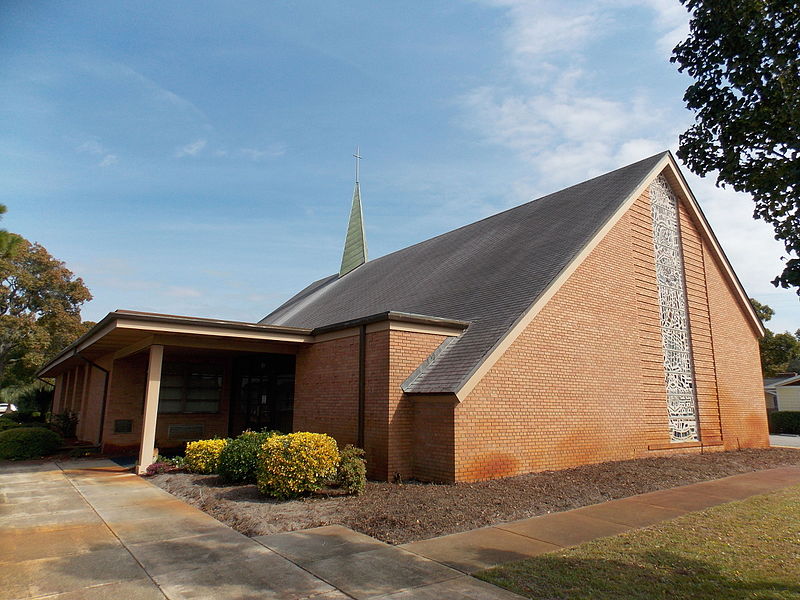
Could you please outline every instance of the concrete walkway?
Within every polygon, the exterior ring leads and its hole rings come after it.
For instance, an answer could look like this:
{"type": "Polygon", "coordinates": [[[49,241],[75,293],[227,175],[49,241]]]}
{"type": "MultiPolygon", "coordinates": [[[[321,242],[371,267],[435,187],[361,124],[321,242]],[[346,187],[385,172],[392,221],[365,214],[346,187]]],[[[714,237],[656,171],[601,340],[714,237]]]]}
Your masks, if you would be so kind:
{"type": "Polygon", "coordinates": [[[38,465],[5,463],[0,466],[0,599],[47,598],[62,600],[91,600],[112,598],[121,600],[236,599],[259,598],[332,600],[341,599],[462,599],[513,600],[518,596],[467,576],[457,570],[342,527],[331,527],[250,539],[111,462],[100,460],[38,465]]]}
{"type": "Polygon", "coordinates": [[[774,434],[769,436],[770,440],[770,445],[773,447],[781,447],[800,448],[800,436],[788,434],[774,434]]]}
{"type": "Polygon", "coordinates": [[[800,483],[800,468],[784,468],[745,474],[619,500],[394,547],[344,527],[332,526],[250,539],[111,462],[101,460],[19,465],[7,462],[0,467],[0,599],[51,598],[62,600],[89,600],[111,598],[126,600],[279,598],[287,600],[384,599],[512,600],[519,597],[466,575],[482,569],[670,519],[686,513],[800,483]]]}
{"type": "Polygon", "coordinates": [[[748,473],[620,499],[564,512],[551,514],[406,544],[399,547],[465,573],[472,573],[505,563],[576,545],[593,539],[617,534],[665,521],[690,512],[800,484],[800,468],[788,467],[748,473]]]}

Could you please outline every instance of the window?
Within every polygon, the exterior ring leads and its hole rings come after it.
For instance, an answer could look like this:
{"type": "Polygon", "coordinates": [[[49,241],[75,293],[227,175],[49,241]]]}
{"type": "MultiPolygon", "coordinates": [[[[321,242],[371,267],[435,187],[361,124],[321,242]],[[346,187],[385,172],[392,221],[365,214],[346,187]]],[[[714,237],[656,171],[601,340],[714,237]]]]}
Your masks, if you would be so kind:
{"type": "Polygon", "coordinates": [[[222,368],[216,365],[200,364],[172,364],[166,363],[162,371],[161,385],[159,396],[159,413],[218,413],[222,386],[222,368]]]}

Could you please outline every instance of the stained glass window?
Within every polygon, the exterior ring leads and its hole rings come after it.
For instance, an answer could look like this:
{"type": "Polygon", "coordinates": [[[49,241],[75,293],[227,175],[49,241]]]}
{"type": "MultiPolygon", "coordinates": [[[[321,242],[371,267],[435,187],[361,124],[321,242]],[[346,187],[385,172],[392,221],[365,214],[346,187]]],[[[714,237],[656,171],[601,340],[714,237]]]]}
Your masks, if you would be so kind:
{"type": "Polygon", "coordinates": [[[696,398],[684,278],[684,273],[678,222],[678,202],[665,178],[661,176],[650,185],[655,265],[659,301],[667,403],[671,442],[698,441],[696,398]]]}

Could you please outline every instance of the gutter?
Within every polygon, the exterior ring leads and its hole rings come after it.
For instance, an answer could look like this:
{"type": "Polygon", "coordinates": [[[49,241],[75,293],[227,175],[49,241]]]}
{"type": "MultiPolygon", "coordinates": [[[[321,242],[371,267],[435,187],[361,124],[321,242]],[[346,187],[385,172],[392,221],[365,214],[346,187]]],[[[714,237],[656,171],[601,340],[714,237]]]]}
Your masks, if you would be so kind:
{"type": "Polygon", "coordinates": [[[311,335],[314,336],[331,331],[385,321],[391,321],[425,325],[429,325],[464,330],[470,325],[469,321],[458,320],[438,317],[393,311],[383,312],[359,318],[322,326],[315,328],[311,331],[311,335]]]}

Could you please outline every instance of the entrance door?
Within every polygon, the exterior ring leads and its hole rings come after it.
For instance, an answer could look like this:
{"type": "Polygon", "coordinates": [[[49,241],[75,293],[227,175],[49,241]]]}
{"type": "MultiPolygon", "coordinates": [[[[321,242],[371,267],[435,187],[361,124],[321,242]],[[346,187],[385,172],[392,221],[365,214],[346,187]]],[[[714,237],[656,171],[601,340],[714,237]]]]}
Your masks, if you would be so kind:
{"type": "Polygon", "coordinates": [[[237,358],[234,362],[234,371],[232,397],[233,402],[229,433],[233,436],[247,429],[256,431],[265,430],[278,430],[285,433],[292,432],[295,365],[295,356],[278,354],[258,354],[237,358]]]}

